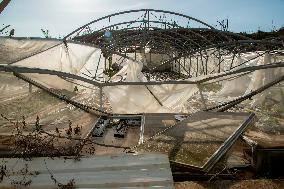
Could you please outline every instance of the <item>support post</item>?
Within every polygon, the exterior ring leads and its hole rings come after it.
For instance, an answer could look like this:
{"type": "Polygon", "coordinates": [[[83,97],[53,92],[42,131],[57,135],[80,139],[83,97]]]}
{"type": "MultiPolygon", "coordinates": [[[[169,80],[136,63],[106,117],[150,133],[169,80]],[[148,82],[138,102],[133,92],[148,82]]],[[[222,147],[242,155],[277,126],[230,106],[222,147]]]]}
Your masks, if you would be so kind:
{"type": "Polygon", "coordinates": [[[198,61],[199,63],[198,58],[196,55],[196,62],[197,60],[196,65],[196,78],[199,74],[198,75],[199,69],[198,61]]]}
{"type": "Polygon", "coordinates": [[[179,73],[179,78],[181,75],[181,61],[180,63],[181,59],[179,59],[177,60],[178,64],[178,67],[179,71],[178,69],[179,73]]]}
{"type": "MultiPolygon", "coordinates": [[[[109,64],[109,70],[111,70],[112,66],[112,53],[111,53],[108,58],[109,64]]],[[[112,75],[111,74],[111,76],[112,76],[112,75]]]]}
{"type": "Polygon", "coordinates": [[[219,59],[218,72],[219,74],[221,71],[221,62],[222,64],[221,57],[221,53],[219,48],[218,51],[218,55],[219,53],[218,59],[219,59]]]}
{"type": "Polygon", "coordinates": [[[206,76],[208,73],[208,65],[209,55],[206,55],[206,67],[205,72],[206,70],[206,76]]]}
{"type": "Polygon", "coordinates": [[[190,62],[189,69],[189,76],[191,79],[191,71],[192,63],[191,54],[189,57],[190,62]]]}
{"type": "Polygon", "coordinates": [[[29,83],[29,93],[32,93],[32,84],[29,83]]]}
{"type": "Polygon", "coordinates": [[[201,100],[205,111],[207,109],[206,102],[202,92],[202,88],[201,84],[197,84],[197,88],[198,87],[201,98],[201,100]]]}
{"type": "Polygon", "coordinates": [[[136,43],[134,49],[135,56],[135,60],[137,60],[136,49],[136,43]]]}
{"type": "Polygon", "coordinates": [[[151,51],[150,49],[149,56],[149,62],[151,66],[151,62],[152,58],[151,55],[151,51]]]}
{"type": "Polygon", "coordinates": [[[103,111],[103,103],[102,94],[103,96],[102,90],[102,86],[99,87],[100,92],[99,96],[100,94],[100,110],[103,111]]]}

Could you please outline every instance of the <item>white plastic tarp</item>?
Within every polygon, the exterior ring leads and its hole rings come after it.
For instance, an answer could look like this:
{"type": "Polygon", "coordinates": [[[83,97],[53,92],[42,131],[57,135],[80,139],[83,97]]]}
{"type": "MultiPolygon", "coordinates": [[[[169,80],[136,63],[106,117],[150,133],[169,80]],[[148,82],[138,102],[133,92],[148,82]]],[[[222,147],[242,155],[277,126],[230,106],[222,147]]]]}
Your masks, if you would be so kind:
{"type": "MultiPolygon", "coordinates": [[[[63,42],[61,44],[32,56],[28,56],[28,57],[14,63],[13,62],[13,66],[46,69],[70,73],[78,75],[85,77],[89,79],[94,79],[91,77],[98,76],[102,76],[104,67],[104,63],[105,59],[101,54],[101,50],[97,48],[89,46],[72,43],[67,43],[67,47],[63,42]]],[[[32,78],[53,88],[72,90],[74,86],[72,83],[67,82],[61,78],[55,76],[40,74],[25,74],[32,78]]]]}
{"type": "MultiPolygon", "coordinates": [[[[234,98],[245,95],[260,88],[265,85],[275,80],[284,75],[284,68],[271,68],[269,69],[263,69],[254,71],[253,73],[234,78],[234,74],[232,79],[227,80],[223,82],[221,82],[222,86],[221,90],[220,90],[214,94],[215,97],[220,98],[224,101],[224,98],[234,98]]],[[[284,62],[284,56],[278,54],[274,54],[262,52],[252,52],[250,53],[244,53],[240,56],[235,59],[234,65],[238,65],[247,62],[241,66],[251,66],[262,65],[280,62],[284,62]]],[[[253,97],[251,102],[251,106],[262,105],[262,104],[268,96],[271,90],[266,90],[261,93],[253,97]]],[[[232,60],[228,60],[229,63],[232,60]]]]}
{"type": "Polygon", "coordinates": [[[8,64],[13,63],[22,59],[43,51],[53,47],[62,43],[63,42],[59,40],[47,39],[40,39],[20,38],[16,38],[0,37],[0,64],[8,64]]]}
{"type": "MultiPolygon", "coordinates": [[[[116,75],[111,78],[106,78],[103,73],[105,68],[105,59],[102,54],[100,49],[82,44],[67,42],[67,45],[58,40],[21,40],[5,38],[0,38],[0,45],[6,48],[0,50],[0,54],[9,55],[10,59],[5,60],[0,58],[0,64],[12,63],[13,66],[21,66],[25,67],[46,69],[60,71],[74,74],[91,79],[95,77],[108,80],[111,82],[123,81],[132,82],[148,81],[142,72],[143,63],[129,60],[116,55],[112,59],[117,60],[122,68],[116,75]],[[13,59],[13,49],[17,55],[13,59]]],[[[162,85],[122,85],[103,87],[103,91],[108,98],[114,113],[171,112],[181,112],[184,104],[191,97],[198,91],[197,86],[192,84],[164,84],[162,85]]],[[[283,74],[283,69],[276,69],[258,70],[250,75],[243,76],[229,81],[222,82],[222,89],[215,95],[225,97],[235,97],[243,95],[264,85],[272,81],[283,74]]],[[[276,62],[284,60],[283,56],[268,55],[263,52],[254,52],[250,53],[244,53],[236,56],[232,55],[224,56],[224,62],[221,71],[226,70],[231,66],[240,66],[261,65],[276,62]]],[[[25,74],[33,79],[50,87],[54,88],[72,90],[74,85],[57,76],[46,75],[42,74],[25,74]]],[[[210,70],[214,71],[218,63],[215,56],[210,56],[207,63],[210,70]]],[[[189,61],[185,61],[185,69],[189,68],[189,61]]],[[[195,78],[204,77],[200,67],[199,69],[201,76],[195,78]]],[[[192,59],[191,64],[197,64],[192,59]]],[[[197,66],[192,69],[197,71],[197,66]]],[[[89,94],[94,93],[90,89],[89,94]]]]}
{"type": "MultiPolygon", "coordinates": [[[[147,86],[135,85],[124,85],[112,86],[104,87],[103,89],[110,102],[112,109],[113,113],[149,113],[158,112],[162,113],[175,112],[180,112],[184,103],[198,90],[196,85],[192,85],[188,84],[184,85],[168,84],[162,85],[151,85],[147,86]]],[[[111,78],[111,82],[124,81],[130,82],[147,81],[146,77],[143,75],[142,70],[143,64],[141,63],[128,60],[120,71],[116,75],[111,78]]]]}

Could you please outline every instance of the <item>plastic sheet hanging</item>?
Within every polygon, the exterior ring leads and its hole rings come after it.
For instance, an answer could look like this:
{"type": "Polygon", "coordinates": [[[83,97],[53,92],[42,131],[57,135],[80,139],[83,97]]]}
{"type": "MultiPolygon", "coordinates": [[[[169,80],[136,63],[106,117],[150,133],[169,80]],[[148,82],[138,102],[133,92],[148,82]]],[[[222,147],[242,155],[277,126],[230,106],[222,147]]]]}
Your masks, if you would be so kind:
{"type": "MultiPolygon", "coordinates": [[[[176,112],[180,112],[184,103],[194,94],[196,93],[198,89],[196,85],[192,84],[184,84],[180,85],[174,84],[152,85],[147,86],[145,82],[145,85],[128,85],[108,86],[103,88],[104,92],[108,98],[112,107],[113,113],[152,113],[156,112],[163,113],[176,112]]],[[[141,71],[142,71],[142,63],[132,61],[128,60],[120,71],[110,79],[111,82],[125,81],[130,82],[140,82],[138,81],[146,82],[147,80],[141,71]]]]}

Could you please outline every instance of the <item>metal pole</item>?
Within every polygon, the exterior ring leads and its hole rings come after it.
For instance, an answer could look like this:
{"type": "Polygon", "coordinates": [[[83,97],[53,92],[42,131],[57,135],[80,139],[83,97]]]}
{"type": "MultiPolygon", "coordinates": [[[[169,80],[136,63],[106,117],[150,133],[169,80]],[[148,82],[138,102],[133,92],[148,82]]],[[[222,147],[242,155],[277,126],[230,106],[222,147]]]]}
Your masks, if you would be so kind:
{"type": "Polygon", "coordinates": [[[207,109],[206,102],[202,92],[202,86],[199,84],[197,84],[197,88],[198,87],[201,98],[201,100],[203,104],[204,109],[207,109]]]}
{"type": "Polygon", "coordinates": [[[99,96],[100,94],[100,110],[103,111],[103,102],[102,95],[103,97],[102,88],[103,87],[99,87],[100,92],[99,96]]]}
{"type": "Polygon", "coordinates": [[[32,93],[32,84],[29,83],[29,93],[32,93]]]}
{"type": "Polygon", "coordinates": [[[196,62],[197,60],[196,65],[196,78],[198,75],[198,70],[199,72],[198,68],[199,70],[198,60],[198,56],[196,56],[196,62]]]}
{"type": "Polygon", "coordinates": [[[148,31],[150,27],[150,21],[149,23],[150,18],[150,14],[148,10],[147,12],[147,16],[148,26],[148,31]]]}
{"type": "Polygon", "coordinates": [[[135,56],[135,60],[137,60],[136,49],[136,43],[134,49],[135,56]]]}
{"type": "Polygon", "coordinates": [[[189,69],[189,77],[191,77],[191,71],[192,63],[192,59],[190,58],[192,58],[190,54],[189,58],[190,62],[189,69]]]}
{"type": "Polygon", "coordinates": [[[218,72],[219,74],[221,71],[221,61],[222,63],[221,58],[221,53],[219,48],[218,51],[218,55],[219,53],[218,59],[219,59],[218,72]]]}
{"type": "Polygon", "coordinates": [[[206,70],[206,76],[208,73],[208,65],[209,55],[206,55],[206,67],[205,72],[206,70]]]}
{"type": "Polygon", "coordinates": [[[151,49],[149,52],[149,62],[151,66],[151,59],[152,61],[151,53],[151,49]]]}
{"type": "Polygon", "coordinates": [[[179,71],[178,69],[179,73],[179,76],[181,76],[181,62],[180,64],[181,59],[179,59],[177,60],[179,64],[178,63],[179,68],[178,66],[179,71]]]}

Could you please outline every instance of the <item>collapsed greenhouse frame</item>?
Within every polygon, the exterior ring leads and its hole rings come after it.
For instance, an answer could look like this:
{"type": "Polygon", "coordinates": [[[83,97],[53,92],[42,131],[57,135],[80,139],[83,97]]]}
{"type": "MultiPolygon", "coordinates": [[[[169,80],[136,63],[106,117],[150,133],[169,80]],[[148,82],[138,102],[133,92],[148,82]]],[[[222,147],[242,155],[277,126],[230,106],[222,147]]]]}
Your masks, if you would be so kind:
{"type": "MultiPolygon", "coordinates": [[[[197,19],[181,14],[162,10],[144,9],[119,12],[97,19],[75,30],[59,41],[55,45],[48,48],[8,63],[8,65],[1,65],[0,69],[9,72],[50,74],[82,81],[98,87],[102,96],[104,87],[125,85],[130,86],[145,86],[149,92],[162,107],[163,105],[153,92],[148,86],[168,84],[196,84],[202,97],[201,85],[207,84],[211,82],[218,82],[218,78],[225,80],[232,77],[240,77],[253,71],[260,69],[265,69],[283,67],[283,61],[273,62],[273,64],[246,66],[248,63],[267,54],[283,56],[283,40],[277,38],[260,40],[254,40],[240,34],[236,34],[231,32],[218,30],[211,26],[197,19]],[[12,66],[18,62],[57,47],[64,44],[68,52],[68,45],[73,43],[93,47],[100,49],[100,53],[96,69],[91,72],[86,68],[85,72],[78,76],[76,74],[59,70],[49,70],[38,67],[12,66]],[[123,81],[121,76],[113,82],[110,78],[116,74],[125,60],[136,62],[138,53],[141,59],[137,62],[142,62],[147,80],[139,81],[123,81]],[[165,71],[173,72],[178,75],[176,80],[157,81],[149,80],[150,74],[160,70],[165,71]],[[236,60],[251,51],[256,51],[256,55],[247,60],[237,64],[236,60]],[[157,55],[161,55],[157,62],[153,62],[151,57],[157,55]],[[108,81],[100,75],[105,75],[109,77],[108,81]],[[123,18],[128,18],[123,22],[117,22],[123,18]],[[138,17],[136,20],[131,19],[138,17]]],[[[96,109],[102,111],[102,98],[100,107],[96,109]]],[[[284,79],[280,77],[278,83],[284,79]]],[[[248,98],[255,94],[251,94],[248,98]]]]}
{"type": "MultiPolygon", "coordinates": [[[[281,83],[284,79],[283,71],[284,63],[284,43],[283,38],[275,38],[256,40],[244,35],[219,30],[197,19],[181,14],[168,11],[147,9],[120,12],[97,19],[75,30],[61,40],[43,39],[4,38],[0,39],[14,45],[24,43],[23,47],[31,45],[37,41],[43,42],[42,46],[32,52],[23,53],[23,56],[16,56],[0,65],[0,71],[11,72],[17,77],[80,109],[98,116],[118,119],[131,116],[130,114],[143,115],[141,131],[149,128],[148,135],[152,133],[150,129],[151,124],[144,128],[145,119],[154,120],[149,113],[156,113],[158,117],[163,117],[163,113],[169,114],[172,120],[175,114],[186,114],[186,119],[170,126],[152,136],[147,136],[147,141],[174,129],[177,125],[187,126],[191,124],[190,115],[196,116],[203,111],[223,112],[231,108],[277,84],[281,83]],[[254,82],[252,87],[247,86],[246,90],[240,95],[226,101],[219,101],[217,105],[211,106],[206,104],[206,97],[203,93],[203,87],[216,83],[230,81],[237,81],[237,79],[255,73],[255,77],[261,76],[264,81],[260,83],[254,82]],[[52,84],[56,85],[56,79],[87,88],[95,88],[99,90],[99,107],[86,104],[68,97],[56,87],[48,87],[52,84]],[[194,94],[198,94],[202,104],[201,108],[189,113],[183,112],[179,106],[188,100],[194,94]],[[112,111],[106,111],[103,106],[103,96],[107,95],[107,100],[112,100],[114,94],[117,98],[113,100],[118,104],[109,103],[117,107],[112,111]],[[150,79],[154,75],[164,71],[175,75],[174,80],[170,77],[150,79]],[[268,74],[260,75],[267,70],[277,70],[277,74],[268,79],[264,79],[268,74]],[[143,102],[140,96],[147,96],[147,105],[139,107],[143,102]],[[126,21],[117,23],[112,21],[121,21],[120,15],[126,21]],[[52,76],[56,76],[48,83],[44,83],[52,76]],[[133,95],[132,101],[128,104],[128,98],[133,95]],[[41,75],[49,75],[41,80],[41,75]],[[157,107],[146,109],[150,105],[157,107]],[[117,89],[123,92],[116,93],[117,89]],[[141,104],[135,103],[141,100],[141,104]]],[[[242,117],[234,128],[236,132],[224,141],[223,148],[219,148],[217,155],[210,158],[210,165],[202,166],[207,173],[213,166],[223,156],[242,133],[254,120],[254,114],[242,114],[227,112],[228,114],[219,113],[209,118],[237,116],[242,117]]],[[[143,143],[140,137],[138,145],[143,143]]],[[[225,83],[222,89],[226,90],[225,83]]],[[[194,134],[194,129],[189,131],[194,134]]],[[[114,144],[108,147],[116,147],[114,144]]],[[[179,163],[171,160],[171,163],[179,163]]],[[[136,145],[131,149],[136,149],[136,145]]]]}

